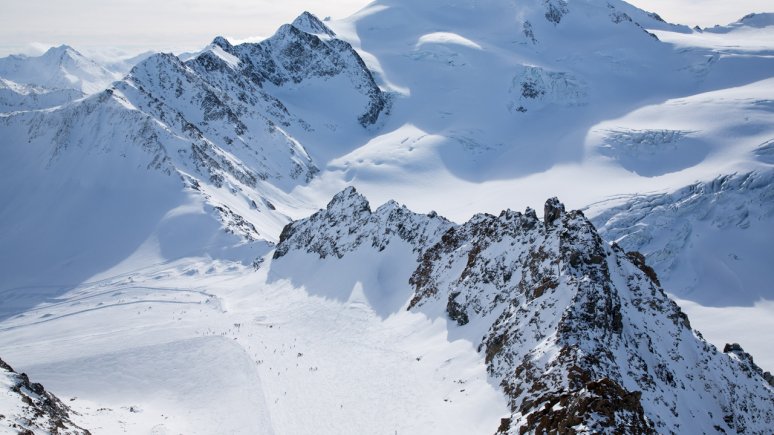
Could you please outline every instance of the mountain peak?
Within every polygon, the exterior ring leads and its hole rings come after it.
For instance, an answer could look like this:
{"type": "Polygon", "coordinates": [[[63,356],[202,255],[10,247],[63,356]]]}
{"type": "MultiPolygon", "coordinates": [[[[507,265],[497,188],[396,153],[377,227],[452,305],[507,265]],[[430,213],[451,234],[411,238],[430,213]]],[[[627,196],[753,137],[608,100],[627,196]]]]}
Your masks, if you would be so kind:
{"type": "Polygon", "coordinates": [[[560,218],[565,212],[565,208],[564,204],[559,201],[557,197],[552,197],[546,201],[544,208],[544,222],[547,226],[552,224],[556,219],[560,218]]]}
{"type": "Polygon", "coordinates": [[[312,13],[305,11],[291,23],[292,26],[307,33],[318,35],[325,35],[330,37],[334,37],[337,35],[312,13]]]}
{"type": "Polygon", "coordinates": [[[221,36],[216,36],[213,40],[211,44],[219,47],[225,50],[231,49],[232,45],[225,37],[221,36]]]}
{"type": "Polygon", "coordinates": [[[154,71],[170,67],[176,69],[185,68],[185,66],[178,57],[171,53],[156,53],[149,56],[134,66],[130,72],[131,75],[137,75],[145,71],[154,71]]]}
{"type": "Polygon", "coordinates": [[[11,56],[0,59],[0,76],[18,83],[26,85],[33,85],[53,89],[75,89],[88,94],[98,92],[108,87],[118,77],[105,68],[68,45],[61,45],[50,48],[40,56],[11,56]]]}
{"type": "Polygon", "coordinates": [[[326,209],[331,212],[336,212],[349,213],[353,211],[358,213],[366,211],[369,213],[371,212],[370,205],[367,199],[356,190],[354,186],[350,186],[335,195],[327,205],[326,209]]]}
{"type": "Polygon", "coordinates": [[[65,44],[61,44],[61,45],[49,48],[44,54],[45,55],[57,55],[69,52],[71,53],[75,53],[80,54],[79,52],[70,46],[65,44]]]}
{"type": "Polygon", "coordinates": [[[413,247],[414,253],[420,253],[454,225],[434,212],[424,215],[415,213],[394,201],[389,201],[372,212],[368,200],[351,185],[335,195],[326,208],[305,219],[290,223],[283,230],[273,258],[279,258],[292,251],[302,250],[319,255],[322,259],[332,255],[341,258],[370,240],[370,245],[380,251],[385,249],[393,240],[400,239],[413,247]]]}

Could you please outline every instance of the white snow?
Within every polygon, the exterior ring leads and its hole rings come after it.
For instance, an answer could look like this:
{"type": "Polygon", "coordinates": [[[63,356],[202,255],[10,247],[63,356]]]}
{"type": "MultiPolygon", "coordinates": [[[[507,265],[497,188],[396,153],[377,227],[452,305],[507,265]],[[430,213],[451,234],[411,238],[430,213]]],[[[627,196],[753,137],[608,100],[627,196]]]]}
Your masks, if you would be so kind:
{"type": "Polygon", "coordinates": [[[209,48],[213,53],[224,61],[232,68],[237,68],[240,62],[238,58],[231,54],[226,52],[219,46],[213,44],[209,48]]]}
{"type": "Polygon", "coordinates": [[[12,80],[23,84],[40,86],[52,89],[75,89],[88,94],[94,93],[106,88],[113,81],[119,78],[118,74],[114,74],[69,46],[63,45],[58,47],[53,47],[40,56],[34,57],[22,55],[12,55],[0,59],[0,77],[12,80]]]}
{"type": "MultiPolygon", "coordinates": [[[[205,259],[193,259],[141,269],[85,283],[37,307],[3,322],[0,342],[5,358],[26,370],[83,415],[75,419],[97,434],[127,431],[135,433],[310,433],[330,434],[349,433],[491,433],[507,410],[496,386],[489,384],[484,365],[468,340],[449,340],[444,321],[405,311],[405,301],[396,304],[377,295],[408,295],[409,259],[387,255],[386,259],[375,254],[352,257],[350,261],[320,260],[310,255],[284,259],[256,272],[233,264],[205,259]],[[363,267],[383,260],[382,267],[363,267]]],[[[399,255],[405,248],[394,246],[387,249],[399,255]]]]}
{"type": "MultiPolygon", "coordinates": [[[[456,336],[445,320],[405,311],[413,262],[394,246],[378,258],[366,252],[341,262],[301,255],[265,263],[256,273],[250,263],[268,253],[287,221],[310,215],[344,187],[353,184],[376,204],[394,199],[423,214],[432,210],[459,223],[476,213],[538,206],[552,195],[596,218],[632,198],[664,193],[729,174],[770,173],[774,124],[774,44],[772,26],[732,25],[727,32],[696,32],[657,21],[621,1],[572,0],[558,24],[547,20],[544,2],[379,0],[347,19],[325,23],[359,52],[393,105],[368,129],[356,122],[366,103],[360,78],[345,74],[253,88],[243,97],[228,74],[243,66],[238,57],[213,44],[190,59],[209,51],[228,67],[201,80],[191,61],[180,64],[172,55],[156,55],[112,90],[54,109],[65,102],[0,115],[0,357],[28,373],[83,414],[78,421],[95,433],[413,433],[493,433],[500,418],[509,414],[499,386],[489,379],[473,337],[456,336]],[[247,126],[246,133],[235,132],[232,118],[211,119],[203,101],[213,94],[247,126]],[[190,158],[194,141],[213,162],[190,158]],[[281,102],[288,114],[268,114],[278,106],[261,91],[281,102]],[[298,171],[321,170],[308,184],[298,171]],[[268,175],[253,184],[245,180],[258,173],[268,175]],[[201,137],[186,128],[194,123],[201,137]]],[[[750,226],[728,228],[705,221],[706,212],[723,222],[736,216],[749,198],[742,193],[727,204],[706,206],[650,225],[659,231],[646,255],[674,246],[674,250],[648,259],[699,330],[713,343],[740,342],[766,371],[774,369],[771,345],[773,216],[764,206],[750,226]],[[683,224],[691,226],[691,235],[681,239],[683,224]],[[676,236],[687,243],[669,245],[676,236]]],[[[17,83],[5,85],[20,94],[24,76],[43,86],[74,86],[88,94],[105,88],[116,76],[86,61],[46,62],[42,71],[57,74],[55,83],[25,69],[33,57],[0,61],[0,76],[17,83]]]]}

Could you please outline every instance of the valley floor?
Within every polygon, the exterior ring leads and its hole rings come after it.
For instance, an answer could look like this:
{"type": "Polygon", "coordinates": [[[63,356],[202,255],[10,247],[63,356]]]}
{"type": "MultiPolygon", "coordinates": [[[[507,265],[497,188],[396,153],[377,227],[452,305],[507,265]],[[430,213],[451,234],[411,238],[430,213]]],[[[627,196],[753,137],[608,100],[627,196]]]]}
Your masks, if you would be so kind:
{"type": "Polygon", "coordinates": [[[96,434],[133,433],[260,433],[329,434],[348,433],[396,434],[417,433],[493,433],[500,418],[508,414],[505,402],[496,385],[489,384],[484,364],[470,340],[449,340],[445,320],[433,320],[401,308],[377,314],[364,294],[361,282],[333,297],[316,296],[267,266],[256,271],[241,265],[198,258],[158,265],[83,284],[24,313],[0,322],[0,345],[5,359],[44,385],[80,414],[73,419],[96,434]]]}

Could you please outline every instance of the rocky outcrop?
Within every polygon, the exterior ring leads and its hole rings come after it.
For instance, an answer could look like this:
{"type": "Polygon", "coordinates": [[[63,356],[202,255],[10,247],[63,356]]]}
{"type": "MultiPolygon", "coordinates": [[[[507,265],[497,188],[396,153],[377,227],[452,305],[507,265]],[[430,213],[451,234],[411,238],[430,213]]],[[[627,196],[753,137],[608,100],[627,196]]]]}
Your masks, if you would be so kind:
{"type": "Polygon", "coordinates": [[[567,72],[549,71],[540,67],[530,66],[524,66],[522,73],[514,77],[509,92],[513,97],[508,109],[514,112],[525,112],[538,109],[550,105],[565,106],[569,107],[586,105],[588,97],[586,85],[572,74],[567,72]]]}
{"type": "Polygon", "coordinates": [[[774,422],[774,389],[741,350],[730,356],[719,352],[692,329],[686,316],[664,291],[642,255],[605,242],[581,211],[567,211],[555,197],[546,202],[542,221],[531,208],[522,213],[506,210],[499,215],[479,214],[463,225],[454,225],[437,217],[414,214],[391,202],[372,213],[366,200],[351,187],[336,196],[326,210],[287,226],[275,253],[277,259],[294,250],[311,251],[322,257],[353,255],[359,249],[383,249],[387,234],[402,234],[417,255],[417,267],[408,280],[415,291],[408,308],[429,314],[443,313],[460,328],[468,328],[467,337],[481,337],[478,347],[492,380],[500,385],[508,399],[512,414],[501,422],[499,433],[681,433],[687,431],[710,433],[766,433],[774,422]]]}
{"type": "Polygon", "coordinates": [[[547,20],[555,25],[559,24],[561,20],[568,12],[567,2],[564,0],[544,0],[545,13],[544,15],[547,20]]]}
{"type": "Polygon", "coordinates": [[[764,372],[759,366],[755,364],[752,355],[744,351],[738,343],[734,343],[732,344],[726,344],[723,350],[724,353],[731,355],[741,362],[745,373],[752,376],[759,375],[770,385],[774,388],[774,376],[769,372],[764,372]]]}
{"type": "Polygon", "coordinates": [[[380,251],[385,249],[389,244],[399,240],[411,245],[414,252],[421,253],[453,224],[434,213],[427,215],[415,214],[392,200],[372,212],[368,201],[352,187],[348,188],[334,196],[326,208],[306,219],[290,223],[284,228],[274,254],[274,258],[280,258],[292,250],[300,250],[316,254],[321,258],[333,256],[339,258],[354,251],[362,245],[368,245],[380,251]]]}
{"type": "Polygon", "coordinates": [[[696,419],[713,423],[702,430],[713,431],[715,426],[729,432],[743,428],[753,433],[765,433],[763,421],[774,422],[774,394],[762,377],[739,379],[740,363],[722,355],[692,332],[686,316],[660,287],[653,271],[644,262],[641,256],[604,243],[586,217],[579,211],[566,212],[555,197],[546,202],[543,223],[529,210],[524,214],[507,211],[498,216],[478,215],[467,223],[446,233],[440,242],[426,252],[410,281],[417,291],[411,307],[421,310],[425,304],[445,304],[450,318],[458,320],[463,312],[469,320],[495,317],[480,345],[492,377],[498,380],[508,396],[512,411],[510,430],[516,432],[560,431],[593,433],[606,432],[642,433],[679,432],[696,419]]]}
{"type": "Polygon", "coordinates": [[[0,360],[0,387],[4,390],[0,399],[0,427],[21,434],[49,434],[72,435],[89,435],[89,431],[81,428],[71,421],[72,411],[59,399],[48,391],[39,383],[31,382],[26,374],[16,372],[4,361],[0,360]]]}

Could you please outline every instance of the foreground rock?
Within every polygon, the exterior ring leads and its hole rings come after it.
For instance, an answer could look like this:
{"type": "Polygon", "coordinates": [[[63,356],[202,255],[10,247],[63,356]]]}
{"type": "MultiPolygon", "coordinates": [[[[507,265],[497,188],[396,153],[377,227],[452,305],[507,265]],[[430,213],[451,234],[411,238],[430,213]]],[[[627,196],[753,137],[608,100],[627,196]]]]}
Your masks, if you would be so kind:
{"type": "Polygon", "coordinates": [[[26,374],[20,374],[16,372],[6,363],[0,359],[0,387],[2,391],[0,395],[0,430],[27,435],[36,434],[87,435],[89,431],[81,428],[71,421],[71,416],[72,411],[55,396],[45,390],[42,384],[31,382],[26,374]]]}

